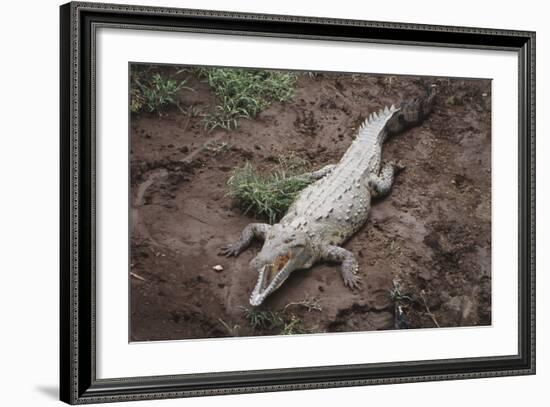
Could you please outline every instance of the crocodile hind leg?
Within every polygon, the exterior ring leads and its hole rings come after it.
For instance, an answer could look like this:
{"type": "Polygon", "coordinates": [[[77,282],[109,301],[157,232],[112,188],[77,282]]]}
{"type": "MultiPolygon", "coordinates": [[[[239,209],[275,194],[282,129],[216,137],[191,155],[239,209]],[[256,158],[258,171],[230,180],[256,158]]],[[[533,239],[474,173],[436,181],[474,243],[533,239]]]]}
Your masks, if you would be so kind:
{"type": "Polygon", "coordinates": [[[362,279],[357,274],[359,267],[354,255],[349,251],[343,248],[333,245],[326,245],[321,248],[321,259],[325,261],[340,263],[341,265],[341,271],[345,286],[351,289],[359,288],[362,279]]]}
{"type": "Polygon", "coordinates": [[[402,164],[395,162],[389,162],[383,166],[381,170],[379,175],[371,174],[368,179],[368,185],[370,189],[373,197],[381,197],[387,195],[391,189],[395,176],[398,173],[404,169],[404,167],[402,164]]]}
{"type": "Polygon", "coordinates": [[[254,238],[264,239],[268,231],[271,227],[271,225],[260,223],[250,223],[244,228],[238,241],[232,244],[229,244],[221,248],[220,253],[221,255],[225,255],[227,257],[233,256],[237,256],[244,250],[248,247],[254,238]]]}

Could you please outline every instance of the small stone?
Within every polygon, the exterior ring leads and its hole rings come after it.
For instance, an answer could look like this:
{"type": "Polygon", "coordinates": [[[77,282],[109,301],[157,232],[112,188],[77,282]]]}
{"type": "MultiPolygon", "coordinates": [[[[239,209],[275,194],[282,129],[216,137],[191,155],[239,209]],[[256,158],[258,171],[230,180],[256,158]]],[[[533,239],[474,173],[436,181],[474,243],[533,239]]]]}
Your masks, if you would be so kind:
{"type": "Polygon", "coordinates": [[[221,265],[216,265],[212,267],[213,270],[217,272],[220,272],[224,270],[223,266],[221,265]]]}
{"type": "Polygon", "coordinates": [[[428,281],[432,280],[434,276],[431,270],[427,269],[423,269],[418,275],[420,278],[426,281],[428,281]]]}

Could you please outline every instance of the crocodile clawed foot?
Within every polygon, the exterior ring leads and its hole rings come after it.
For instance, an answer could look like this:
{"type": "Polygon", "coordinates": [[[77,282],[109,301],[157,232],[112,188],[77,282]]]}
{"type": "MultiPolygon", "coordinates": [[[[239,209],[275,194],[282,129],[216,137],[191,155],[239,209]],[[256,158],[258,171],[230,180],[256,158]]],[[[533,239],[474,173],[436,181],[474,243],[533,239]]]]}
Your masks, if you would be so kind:
{"type": "Polygon", "coordinates": [[[219,255],[221,255],[226,256],[224,257],[238,256],[240,252],[238,245],[234,244],[229,244],[225,246],[223,246],[220,250],[219,255]]]}
{"type": "Polygon", "coordinates": [[[361,288],[362,280],[359,276],[355,274],[351,274],[351,275],[345,277],[344,280],[344,285],[350,289],[352,290],[361,288]]]}

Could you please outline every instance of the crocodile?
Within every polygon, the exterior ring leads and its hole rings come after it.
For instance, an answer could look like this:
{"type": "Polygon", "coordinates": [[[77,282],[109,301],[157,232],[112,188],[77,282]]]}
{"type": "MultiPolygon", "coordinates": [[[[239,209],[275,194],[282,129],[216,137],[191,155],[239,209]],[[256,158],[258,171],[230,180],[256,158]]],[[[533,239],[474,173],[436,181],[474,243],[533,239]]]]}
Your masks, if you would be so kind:
{"type": "Polygon", "coordinates": [[[312,182],[300,192],[280,221],[272,225],[261,223],[250,223],[244,228],[238,241],[221,248],[220,254],[227,256],[237,256],[250,245],[253,239],[265,240],[261,250],[249,264],[258,274],[257,282],[250,296],[250,305],[260,306],[267,296],[279,288],[294,270],[310,268],[319,261],[340,264],[344,285],[353,290],[361,286],[358,262],[353,253],[340,246],[366,223],[370,209],[372,198],[381,197],[389,193],[396,174],[405,167],[398,162],[381,163],[382,146],[387,137],[419,124],[432,112],[435,93],[433,89],[423,97],[396,106],[391,105],[371,114],[358,129],[355,139],[337,164],[330,164],[316,171],[302,175],[309,177],[312,182]]]}

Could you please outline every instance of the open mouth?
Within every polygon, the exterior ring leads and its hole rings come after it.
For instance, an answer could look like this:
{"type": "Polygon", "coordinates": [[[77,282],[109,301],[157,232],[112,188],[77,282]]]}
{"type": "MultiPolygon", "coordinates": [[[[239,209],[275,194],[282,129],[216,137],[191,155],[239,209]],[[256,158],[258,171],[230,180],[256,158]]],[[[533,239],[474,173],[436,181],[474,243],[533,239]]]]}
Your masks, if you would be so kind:
{"type": "Polygon", "coordinates": [[[273,263],[263,266],[259,273],[258,280],[250,298],[250,304],[254,306],[259,306],[268,295],[279,287],[286,279],[290,273],[290,258],[287,254],[283,256],[278,256],[273,263]]]}

